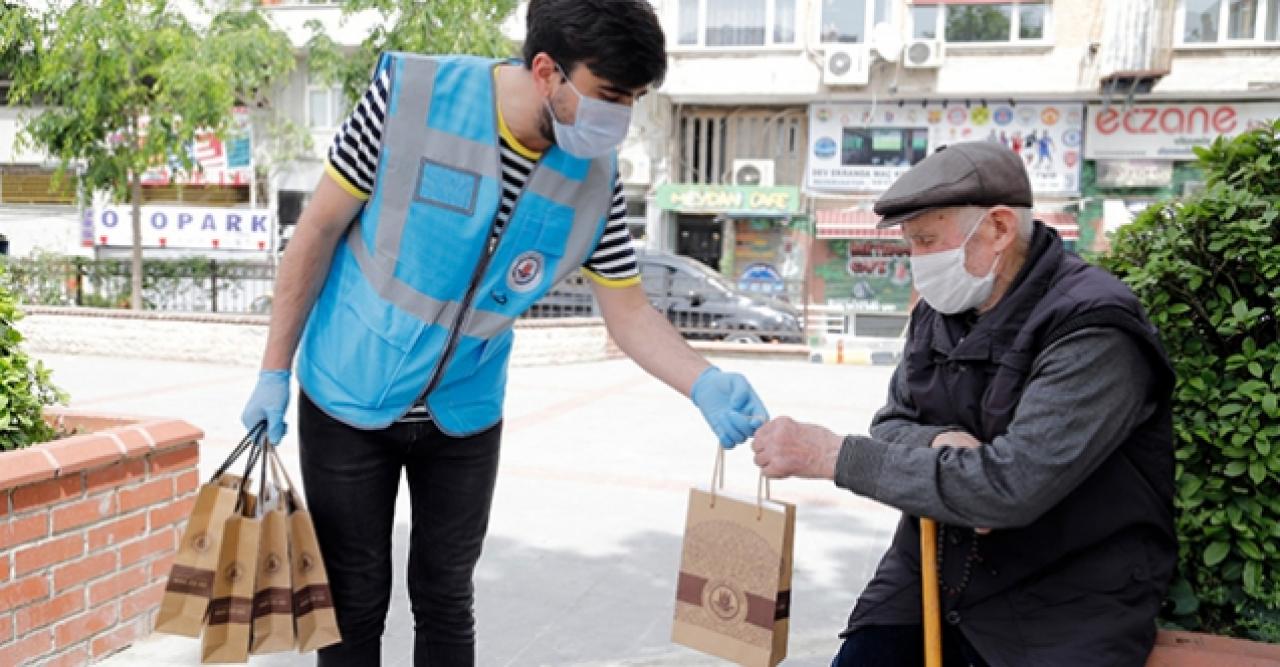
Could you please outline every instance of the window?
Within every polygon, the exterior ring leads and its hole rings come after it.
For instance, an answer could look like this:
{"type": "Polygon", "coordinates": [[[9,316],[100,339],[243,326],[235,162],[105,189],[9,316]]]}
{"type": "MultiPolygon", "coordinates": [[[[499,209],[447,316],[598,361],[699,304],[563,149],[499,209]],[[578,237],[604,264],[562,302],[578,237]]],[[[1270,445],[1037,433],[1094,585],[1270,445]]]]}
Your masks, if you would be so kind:
{"type": "Polygon", "coordinates": [[[680,0],[678,7],[677,43],[682,46],[727,47],[740,47],[790,45],[796,42],[797,0],[680,0]]]}
{"type": "Polygon", "coordinates": [[[318,129],[329,129],[338,127],[341,123],[346,112],[346,105],[341,86],[323,87],[310,86],[308,90],[307,123],[309,128],[318,129]]]}
{"type": "Polygon", "coordinates": [[[1280,37],[1280,0],[1181,0],[1179,15],[1181,40],[1183,44],[1243,44],[1261,42],[1276,42],[1280,37]]]}
{"type": "Polygon", "coordinates": [[[889,21],[890,4],[889,0],[823,0],[820,35],[821,41],[827,43],[866,43],[872,28],[877,24],[889,21]]]}
{"type": "Polygon", "coordinates": [[[950,43],[1003,43],[1040,42],[1048,39],[1050,14],[1049,5],[1041,0],[1029,0],[1021,2],[926,5],[913,6],[911,10],[912,34],[914,38],[927,39],[941,38],[950,43]]]}

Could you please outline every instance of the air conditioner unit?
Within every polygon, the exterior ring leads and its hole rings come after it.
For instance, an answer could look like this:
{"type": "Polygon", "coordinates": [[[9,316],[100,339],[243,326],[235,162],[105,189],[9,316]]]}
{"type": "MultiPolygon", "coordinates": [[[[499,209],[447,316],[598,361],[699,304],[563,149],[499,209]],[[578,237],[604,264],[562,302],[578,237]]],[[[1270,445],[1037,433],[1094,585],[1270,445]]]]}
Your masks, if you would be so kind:
{"type": "Polygon", "coordinates": [[[903,55],[903,65],[908,68],[937,68],[942,64],[943,46],[939,40],[929,39],[914,39],[907,42],[903,55]]]}
{"type": "Polygon", "coordinates": [[[646,186],[650,185],[652,177],[651,160],[641,144],[634,144],[623,148],[618,157],[618,168],[619,176],[624,185],[646,186]]]}
{"type": "Polygon", "coordinates": [[[857,45],[827,47],[826,51],[822,81],[826,86],[863,86],[869,84],[870,62],[868,47],[857,45]]]}
{"type": "Polygon", "coordinates": [[[735,159],[732,164],[732,181],[733,185],[772,187],[775,182],[774,161],[767,159],[735,159]]]}

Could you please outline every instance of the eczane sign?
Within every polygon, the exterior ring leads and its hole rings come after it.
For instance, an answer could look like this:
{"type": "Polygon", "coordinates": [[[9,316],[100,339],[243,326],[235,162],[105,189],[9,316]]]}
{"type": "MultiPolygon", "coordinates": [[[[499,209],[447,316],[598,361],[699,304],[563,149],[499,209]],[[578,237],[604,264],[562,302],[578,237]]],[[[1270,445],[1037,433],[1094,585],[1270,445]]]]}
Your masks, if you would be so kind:
{"type": "Polygon", "coordinates": [[[1231,137],[1268,123],[1280,116],[1280,103],[1195,103],[1191,104],[1137,104],[1126,109],[1120,105],[1112,105],[1105,109],[1100,105],[1090,105],[1084,156],[1088,159],[1134,159],[1182,161],[1195,159],[1193,146],[1206,146],[1219,136],[1231,137]]]}

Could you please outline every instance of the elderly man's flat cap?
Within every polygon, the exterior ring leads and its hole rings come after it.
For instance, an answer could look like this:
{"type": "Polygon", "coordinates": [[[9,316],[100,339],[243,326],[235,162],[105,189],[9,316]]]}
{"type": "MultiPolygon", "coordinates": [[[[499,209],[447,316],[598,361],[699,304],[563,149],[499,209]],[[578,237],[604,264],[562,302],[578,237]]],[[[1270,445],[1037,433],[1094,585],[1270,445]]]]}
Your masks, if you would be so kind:
{"type": "Polygon", "coordinates": [[[953,144],[925,158],[896,180],[874,205],[874,212],[883,216],[877,227],[883,228],[900,224],[932,208],[959,206],[994,206],[1031,207],[1033,203],[1031,185],[1021,157],[1001,144],[987,140],[953,144]]]}

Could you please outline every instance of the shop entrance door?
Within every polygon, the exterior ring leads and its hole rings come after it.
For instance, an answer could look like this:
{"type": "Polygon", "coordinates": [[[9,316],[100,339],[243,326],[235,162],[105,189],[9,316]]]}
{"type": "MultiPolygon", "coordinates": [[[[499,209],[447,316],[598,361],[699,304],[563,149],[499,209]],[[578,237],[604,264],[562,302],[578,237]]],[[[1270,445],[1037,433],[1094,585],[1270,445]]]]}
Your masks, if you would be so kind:
{"type": "Polygon", "coordinates": [[[676,253],[696,259],[718,273],[723,251],[723,239],[722,222],[715,218],[699,216],[682,216],[678,218],[676,253]]]}

